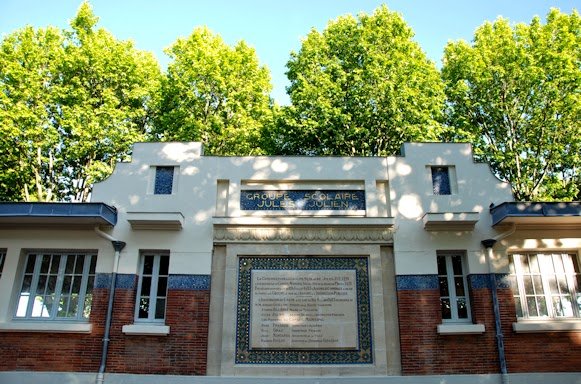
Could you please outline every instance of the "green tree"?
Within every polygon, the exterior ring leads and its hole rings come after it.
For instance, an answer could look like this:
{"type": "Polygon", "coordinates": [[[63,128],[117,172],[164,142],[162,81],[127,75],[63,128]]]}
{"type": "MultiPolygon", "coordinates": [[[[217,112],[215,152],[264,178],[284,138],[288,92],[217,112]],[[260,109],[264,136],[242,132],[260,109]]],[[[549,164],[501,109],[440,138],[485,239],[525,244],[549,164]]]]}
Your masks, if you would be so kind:
{"type": "Polygon", "coordinates": [[[59,128],[63,144],[62,155],[67,160],[67,167],[62,169],[62,176],[67,181],[68,193],[74,195],[76,200],[87,201],[93,183],[102,180],[112,172],[115,163],[128,155],[133,143],[145,140],[152,116],[152,108],[161,78],[161,73],[155,58],[149,53],[137,50],[130,41],[118,41],[108,32],[103,29],[96,29],[97,18],[88,4],[84,3],[71,23],[72,31],[67,33],[68,38],[59,72],[61,79],[58,89],[58,109],[55,113],[55,122],[59,128]]]}
{"type": "Polygon", "coordinates": [[[159,109],[155,132],[164,141],[175,140],[202,141],[206,154],[219,155],[254,155],[263,153],[262,137],[265,130],[272,126],[273,108],[269,95],[271,88],[269,71],[264,66],[260,66],[255,51],[242,41],[230,48],[219,35],[214,34],[206,28],[196,28],[187,39],[178,39],[166,52],[174,60],[168,65],[167,75],[162,84],[159,109]]]}
{"type": "Polygon", "coordinates": [[[519,200],[543,200],[579,198],[581,158],[581,19],[577,12],[568,15],[554,9],[549,12],[545,25],[536,16],[529,25],[519,24],[512,27],[507,19],[499,18],[493,23],[487,22],[476,30],[472,45],[462,41],[449,43],[445,49],[443,75],[446,85],[449,124],[454,127],[451,139],[471,141],[477,155],[489,163],[500,178],[511,182],[515,198],[519,200]]]}
{"type": "Polygon", "coordinates": [[[52,200],[60,187],[60,181],[57,176],[57,170],[63,163],[58,157],[59,145],[59,133],[53,122],[51,111],[54,107],[54,86],[57,63],[63,58],[63,38],[60,32],[53,28],[35,30],[31,27],[26,27],[6,37],[0,44],[0,155],[2,159],[0,167],[0,201],[21,200],[52,200]]]}
{"type": "Polygon", "coordinates": [[[292,53],[287,65],[290,84],[288,91],[292,105],[285,110],[274,139],[278,152],[289,154],[327,155],[383,155],[397,153],[404,141],[435,141],[442,132],[442,111],[444,103],[443,83],[433,62],[429,61],[417,43],[412,40],[413,32],[400,15],[382,6],[371,15],[361,14],[357,18],[347,15],[330,22],[322,33],[312,30],[304,40],[298,53],[292,53]]]}
{"type": "Polygon", "coordinates": [[[0,194],[3,199],[33,201],[73,200],[85,201],[89,198],[92,184],[108,176],[116,162],[129,154],[132,143],[145,139],[151,116],[150,105],[159,86],[160,70],[152,55],[136,50],[130,42],[118,41],[104,29],[96,29],[97,19],[88,3],[83,3],[71,24],[72,30],[61,32],[52,28],[36,31],[30,26],[12,34],[2,41],[0,57],[0,127],[2,131],[1,150],[8,160],[2,164],[0,171],[0,194]]]}

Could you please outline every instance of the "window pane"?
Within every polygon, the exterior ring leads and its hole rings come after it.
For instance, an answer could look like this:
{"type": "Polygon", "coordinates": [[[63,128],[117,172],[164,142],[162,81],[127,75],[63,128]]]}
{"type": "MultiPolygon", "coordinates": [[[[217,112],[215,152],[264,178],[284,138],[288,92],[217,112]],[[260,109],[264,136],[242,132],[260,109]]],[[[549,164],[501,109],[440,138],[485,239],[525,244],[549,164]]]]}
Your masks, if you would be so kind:
{"type": "Polygon", "coordinates": [[[442,319],[450,319],[452,318],[451,313],[450,300],[448,299],[443,298],[442,300],[441,298],[441,305],[442,319]]]}
{"type": "Polygon", "coordinates": [[[164,297],[166,296],[167,288],[167,282],[168,278],[166,277],[160,277],[158,283],[157,292],[157,296],[164,297]]]}
{"type": "Polygon", "coordinates": [[[449,296],[449,292],[448,285],[447,277],[439,277],[440,296],[449,296]]]}
{"type": "Polygon", "coordinates": [[[46,274],[49,270],[51,259],[50,255],[43,255],[42,260],[40,273],[46,274]]]}
{"type": "Polygon", "coordinates": [[[455,286],[456,294],[458,296],[465,296],[464,284],[463,277],[456,277],[454,278],[455,282],[455,286]]]}
{"type": "Polygon", "coordinates": [[[150,296],[151,284],[151,277],[143,277],[140,296],[150,296]]]}
{"type": "Polygon", "coordinates": [[[172,189],[173,181],[174,167],[168,166],[162,167],[156,167],[154,194],[172,194],[172,189]]]}
{"type": "Polygon", "coordinates": [[[537,296],[538,310],[538,315],[541,316],[548,316],[548,310],[546,300],[544,296],[539,296],[538,298],[537,296]]]}
{"type": "Polygon", "coordinates": [[[75,269],[75,274],[81,275],[83,272],[84,265],[82,256],[78,256],[74,257],[75,256],[70,256],[68,257],[73,257],[76,259],[75,264],[76,262],[75,269]]]}
{"type": "Polygon", "coordinates": [[[145,256],[144,261],[143,275],[151,275],[153,272],[154,258],[155,257],[151,255],[149,256],[145,256]]]}
{"type": "Polygon", "coordinates": [[[437,258],[438,274],[441,275],[447,275],[446,264],[446,257],[444,256],[438,256],[437,258]]]}
{"type": "Polygon", "coordinates": [[[432,167],[432,175],[433,193],[436,195],[450,195],[451,193],[449,174],[447,167],[432,167]]]}
{"type": "Polygon", "coordinates": [[[60,259],[60,255],[54,255],[51,266],[50,273],[51,274],[58,274],[59,268],[60,259]]]}
{"type": "Polygon", "coordinates": [[[452,263],[453,267],[454,275],[461,275],[463,274],[462,270],[462,266],[461,257],[459,256],[453,256],[452,259],[452,263]]]}
{"type": "Polygon", "coordinates": [[[164,319],[165,317],[165,299],[157,299],[156,303],[155,318],[156,319],[164,319]]]}
{"type": "Polygon", "coordinates": [[[68,258],[67,256],[67,261],[65,269],[65,273],[68,274],[73,274],[74,270],[75,262],[75,258],[71,256],[69,256],[68,258]]]}
{"type": "Polygon", "coordinates": [[[529,312],[529,316],[533,316],[535,317],[539,316],[538,310],[537,309],[536,300],[534,296],[531,296],[527,297],[527,305],[529,312]]]}
{"type": "Polygon", "coordinates": [[[464,319],[468,318],[468,313],[466,299],[464,298],[458,298],[457,300],[457,304],[458,316],[460,319],[464,319]]]}
{"type": "Polygon", "coordinates": [[[34,268],[36,259],[36,255],[32,254],[31,253],[28,257],[27,264],[25,271],[26,274],[31,274],[34,272],[34,268]]]}
{"type": "Polygon", "coordinates": [[[24,278],[23,283],[22,290],[21,288],[21,293],[29,293],[31,285],[32,277],[31,275],[26,275],[24,278]]]}
{"type": "Polygon", "coordinates": [[[524,276],[523,279],[524,280],[525,294],[530,295],[534,295],[535,293],[533,286],[532,277],[530,276],[524,276]]]}
{"type": "Polygon", "coordinates": [[[162,275],[168,275],[169,267],[169,256],[165,255],[166,256],[161,256],[160,263],[159,274],[162,275]]]}
{"type": "Polygon", "coordinates": [[[563,262],[562,255],[554,254],[553,256],[552,254],[552,259],[554,267],[555,272],[559,274],[564,272],[563,262]]]}
{"type": "Polygon", "coordinates": [[[142,319],[146,319],[148,318],[149,310],[149,298],[141,298],[140,300],[139,309],[139,313],[138,317],[142,319]]]}
{"type": "Polygon", "coordinates": [[[523,313],[521,303],[520,297],[515,297],[516,312],[516,316],[519,317],[523,317],[523,313]]]}

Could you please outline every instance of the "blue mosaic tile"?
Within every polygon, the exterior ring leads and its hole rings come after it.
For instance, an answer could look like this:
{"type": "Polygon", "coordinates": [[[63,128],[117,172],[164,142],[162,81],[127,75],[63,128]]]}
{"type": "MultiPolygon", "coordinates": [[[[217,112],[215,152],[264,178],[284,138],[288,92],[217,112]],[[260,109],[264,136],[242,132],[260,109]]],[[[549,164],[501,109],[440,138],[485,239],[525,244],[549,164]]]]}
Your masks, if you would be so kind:
{"type": "MultiPolygon", "coordinates": [[[[490,274],[470,274],[468,278],[473,289],[491,289],[490,274]]],[[[510,282],[507,274],[495,274],[496,280],[496,285],[497,289],[506,289],[510,288],[510,282]]]]}
{"type": "Polygon", "coordinates": [[[94,288],[99,289],[108,289],[110,288],[111,280],[111,274],[107,273],[97,273],[95,279],[94,288]]]}
{"type": "MultiPolygon", "coordinates": [[[[117,274],[116,289],[134,289],[136,286],[136,275],[132,274],[117,274]]],[[[111,284],[111,278],[112,274],[108,273],[97,273],[96,276],[94,288],[100,288],[109,289],[111,284]]]]}
{"type": "Polygon", "coordinates": [[[211,276],[209,275],[173,275],[173,274],[169,276],[168,289],[183,290],[210,290],[211,276]]]}
{"type": "Polygon", "coordinates": [[[236,348],[235,363],[240,364],[373,364],[373,359],[371,312],[371,306],[369,290],[369,278],[368,261],[366,257],[241,257],[239,261],[238,292],[236,338],[236,348]],[[334,350],[250,349],[250,310],[251,274],[252,270],[355,270],[356,276],[359,346],[358,350],[334,350]]]}
{"type": "Polygon", "coordinates": [[[136,288],[137,276],[133,274],[117,274],[116,288],[119,289],[134,289],[136,288]]]}
{"type": "Polygon", "coordinates": [[[156,168],[154,188],[154,194],[171,194],[172,192],[173,181],[174,173],[174,166],[158,166],[156,168]]]}
{"type": "Polygon", "coordinates": [[[397,275],[396,278],[396,282],[397,290],[439,290],[439,284],[437,275],[397,275]]]}

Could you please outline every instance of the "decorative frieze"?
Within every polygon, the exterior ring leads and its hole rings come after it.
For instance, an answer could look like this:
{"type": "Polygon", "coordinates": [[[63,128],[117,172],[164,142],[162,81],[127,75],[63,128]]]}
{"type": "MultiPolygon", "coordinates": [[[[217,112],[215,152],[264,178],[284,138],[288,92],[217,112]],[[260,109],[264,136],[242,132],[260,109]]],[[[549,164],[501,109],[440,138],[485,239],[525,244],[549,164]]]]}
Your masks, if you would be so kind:
{"type": "Polygon", "coordinates": [[[393,233],[390,227],[384,226],[364,227],[342,226],[313,227],[303,226],[299,227],[287,226],[214,226],[214,242],[219,244],[224,243],[244,243],[261,242],[284,243],[303,243],[322,242],[345,243],[363,243],[384,244],[393,242],[393,233]]]}

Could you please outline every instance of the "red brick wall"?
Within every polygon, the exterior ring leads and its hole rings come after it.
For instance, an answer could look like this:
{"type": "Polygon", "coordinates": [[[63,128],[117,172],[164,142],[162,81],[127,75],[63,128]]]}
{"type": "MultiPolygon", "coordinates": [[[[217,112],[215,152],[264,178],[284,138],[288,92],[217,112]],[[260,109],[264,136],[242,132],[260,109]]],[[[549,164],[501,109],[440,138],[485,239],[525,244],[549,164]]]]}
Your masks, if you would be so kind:
{"type": "MultiPolygon", "coordinates": [[[[117,289],[114,304],[114,315],[112,323],[106,372],[122,373],[192,375],[205,375],[210,290],[169,290],[168,295],[166,325],[170,325],[170,334],[166,336],[145,336],[123,335],[121,326],[133,323],[135,296],[135,289],[117,289]]],[[[75,334],[26,333],[0,333],[0,370],[7,371],[18,370],[47,371],[97,372],[99,368],[108,296],[106,289],[95,289],[91,318],[93,329],[91,335],[75,334]]]]}
{"type": "Polygon", "coordinates": [[[84,372],[97,372],[99,367],[102,343],[103,328],[107,305],[107,290],[101,289],[93,289],[93,303],[90,321],[93,325],[92,334],[74,334],[14,332],[0,333],[0,370],[5,371],[21,370],[34,371],[61,371],[84,372]]]}
{"type": "Polygon", "coordinates": [[[475,323],[483,323],[486,328],[486,333],[479,335],[439,335],[436,328],[441,322],[438,290],[398,290],[398,298],[401,348],[402,374],[407,375],[450,374],[475,374],[494,373],[498,372],[498,363],[494,333],[494,327],[493,316],[486,313],[489,305],[483,306],[488,295],[488,289],[474,290],[472,301],[474,310],[473,319],[475,323]]]}
{"type": "Polygon", "coordinates": [[[206,375],[206,364],[209,306],[210,295],[209,291],[190,290],[168,290],[168,297],[166,317],[166,325],[170,326],[170,334],[166,336],[147,336],[123,335],[121,331],[123,325],[133,324],[133,312],[135,300],[135,290],[126,290],[117,294],[115,302],[117,316],[115,316],[112,326],[111,341],[107,367],[107,372],[188,375],[206,375]]]}
{"type": "Polygon", "coordinates": [[[499,298],[504,337],[505,350],[507,361],[508,373],[541,372],[581,372],[581,332],[552,332],[530,333],[515,333],[512,329],[512,324],[516,318],[516,314],[512,292],[508,289],[501,289],[499,293],[499,298]]]}
{"type": "MultiPolygon", "coordinates": [[[[450,335],[442,336],[437,333],[437,325],[441,323],[441,317],[439,305],[439,292],[435,290],[399,290],[398,296],[401,348],[402,371],[404,375],[449,374],[479,374],[500,372],[497,347],[495,323],[490,289],[471,289],[471,302],[473,322],[484,324],[486,329],[483,335],[450,335]]],[[[516,320],[514,301],[510,289],[500,288],[498,294],[508,373],[542,372],[581,372],[581,333],[570,332],[552,333],[517,334],[512,329],[512,325],[516,320]]]]}

